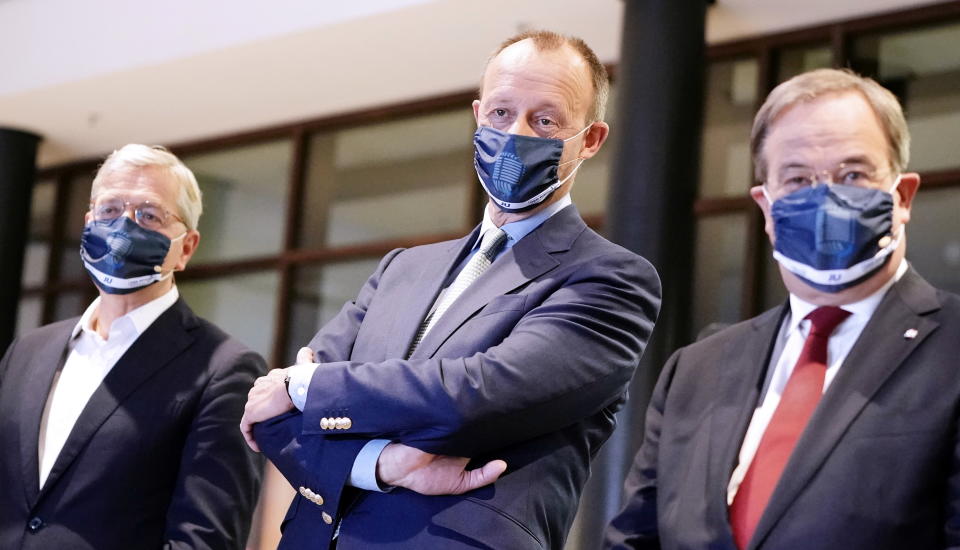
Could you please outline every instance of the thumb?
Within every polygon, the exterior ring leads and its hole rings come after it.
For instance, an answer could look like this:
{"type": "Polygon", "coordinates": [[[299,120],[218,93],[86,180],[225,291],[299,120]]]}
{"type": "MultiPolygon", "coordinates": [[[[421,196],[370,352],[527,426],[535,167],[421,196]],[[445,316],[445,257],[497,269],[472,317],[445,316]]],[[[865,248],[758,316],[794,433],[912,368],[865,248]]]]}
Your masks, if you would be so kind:
{"type": "Polygon", "coordinates": [[[296,364],[306,364],[314,362],[314,354],[312,349],[308,347],[301,347],[297,353],[296,358],[296,364]]]}
{"type": "Polygon", "coordinates": [[[507,468],[507,462],[498,459],[489,462],[480,468],[464,472],[464,480],[456,494],[461,494],[493,483],[504,473],[507,468]]]}

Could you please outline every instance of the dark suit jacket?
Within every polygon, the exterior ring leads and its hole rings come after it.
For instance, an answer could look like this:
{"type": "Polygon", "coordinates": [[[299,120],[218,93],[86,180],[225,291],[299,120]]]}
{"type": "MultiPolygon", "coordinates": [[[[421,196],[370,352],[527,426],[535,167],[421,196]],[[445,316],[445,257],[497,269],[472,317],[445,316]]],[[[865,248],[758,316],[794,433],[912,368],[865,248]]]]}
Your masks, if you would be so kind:
{"type": "Polygon", "coordinates": [[[614,417],[652,329],[659,307],[660,285],[654,269],[644,259],[603,239],[585,226],[574,206],[560,211],[498,258],[484,275],[465,291],[430,331],[410,359],[403,357],[451,268],[460,262],[476,238],[476,231],[463,239],[388,253],[357,296],[310,343],[322,364],[314,374],[305,411],[259,424],[255,431],[259,444],[295,487],[306,487],[321,496],[323,504],[297,496],[288,513],[280,548],[321,548],[330,541],[336,521],[326,523],[324,514],[343,517],[337,550],[465,548],[526,549],[561,548],[589,471],[589,462],[614,428],[614,417]],[[371,437],[391,438],[433,453],[472,457],[478,464],[493,458],[505,459],[510,469],[493,485],[459,496],[429,497],[401,489],[388,493],[362,492],[355,501],[343,489],[358,450],[371,437]],[[321,418],[350,418],[350,429],[323,429],[321,418]]]}
{"type": "MultiPolygon", "coordinates": [[[[888,291],[824,395],[794,451],[754,535],[749,548],[779,550],[856,549],[927,550],[960,547],[960,422],[960,297],[937,290],[911,270],[888,291]]],[[[735,549],[728,520],[726,493],[747,426],[756,407],[784,307],[739,324],[676,352],[663,370],[647,414],[645,440],[626,482],[628,504],[607,530],[607,548],[735,549]]]]}
{"type": "Polygon", "coordinates": [[[93,394],[71,432],[42,490],[38,488],[38,437],[42,413],[54,375],[66,360],[68,340],[78,319],[55,323],[32,331],[11,344],[0,365],[0,546],[4,550],[31,549],[90,549],[101,550],[162,549],[243,549],[259,487],[260,461],[246,446],[238,428],[248,389],[265,368],[263,360],[211,324],[195,316],[182,300],[178,300],[135,341],[93,394]]]}

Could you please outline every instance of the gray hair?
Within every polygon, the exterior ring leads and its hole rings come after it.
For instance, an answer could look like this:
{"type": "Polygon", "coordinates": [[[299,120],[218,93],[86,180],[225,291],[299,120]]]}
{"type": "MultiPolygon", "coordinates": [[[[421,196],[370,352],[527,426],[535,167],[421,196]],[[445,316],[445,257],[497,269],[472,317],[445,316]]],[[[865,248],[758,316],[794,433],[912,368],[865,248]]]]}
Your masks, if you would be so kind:
{"type": "Polygon", "coordinates": [[[202,195],[195,177],[191,170],[184,165],[182,161],[162,146],[149,146],[138,144],[128,144],[110,154],[100,167],[94,179],[91,190],[91,198],[95,197],[106,174],[112,171],[126,167],[144,168],[149,167],[156,167],[166,171],[178,184],[178,195],[176,207],[180,216],[189,229],[193,230],[197,228],[202,209],[202,195]]]}
{"type": "Polygon", "coordinates": [[[817,69],[794,77],[778,85],[769,95],[755,116],[751,136],[751,147],[756,179],[763,182],[766,178],[767,165],[763,153],[763,147],[771,124],[783,111],[798,103],[812,101],[824,95],[838,92],[855,91],[861,93],[877,116],[887,139],[891,169],[898,173],[903,173],[909,161],[910,135],[901,106],[895,95],[871,78],[861,76],[847,69],[817,69]]]}

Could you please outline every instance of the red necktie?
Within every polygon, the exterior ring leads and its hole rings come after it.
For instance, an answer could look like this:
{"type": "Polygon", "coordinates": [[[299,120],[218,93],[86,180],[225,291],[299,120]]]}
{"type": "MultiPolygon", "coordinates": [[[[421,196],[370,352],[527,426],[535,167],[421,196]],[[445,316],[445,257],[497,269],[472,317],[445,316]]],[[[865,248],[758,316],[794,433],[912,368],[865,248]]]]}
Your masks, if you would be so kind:
{"type": "Polygon", "coordinates": [[[738,548],[746,548],[792,452],[798,440],[814,411],[822,395],[827,359],[827,346],[830,333],[851,313],[835,306],[825,306],[816,309],[805,317],[811,321],[811,327],[797,362],[784,390],[779,403],[762,437],[758,449],[736,494],[729,510],[734,539],[738,548]]]}

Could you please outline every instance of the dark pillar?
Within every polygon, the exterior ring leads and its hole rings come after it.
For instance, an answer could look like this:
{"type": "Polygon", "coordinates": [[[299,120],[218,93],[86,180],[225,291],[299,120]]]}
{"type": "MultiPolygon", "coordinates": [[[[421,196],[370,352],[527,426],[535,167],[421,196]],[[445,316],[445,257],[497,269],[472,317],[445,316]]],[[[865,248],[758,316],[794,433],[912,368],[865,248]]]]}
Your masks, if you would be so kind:
{"type": "Polygon", "coordinates": [[[606,230],[610,239],[644,256],[657,268],[663,284],[663,304],[655,332],[631,386],[628,404],[618,417],[619,425],[599,457],[582,502],[573,541],[569,548],[598,548],[601,529],[621,507],[623,481],[642,438],[644,412],[658,374],[670,353],[686,339],[688,333],[695,232],[693,209],[699,175],[700,141],[704,95],[706,0],[624,0],[621,58],[616,74],[619,92],[616,119],[611,122],[613,161],[606,230]]]}
{"type": "Polygon", "coordinates": [[[31,200],[35,174],[36,151],[41,137],[27,132],[0,127],[0,215],[4,219],[0,226],[0,350],[6,350],[14,335],[20,295],[21,279],[25,246],[28,239],[31,200]]]}

